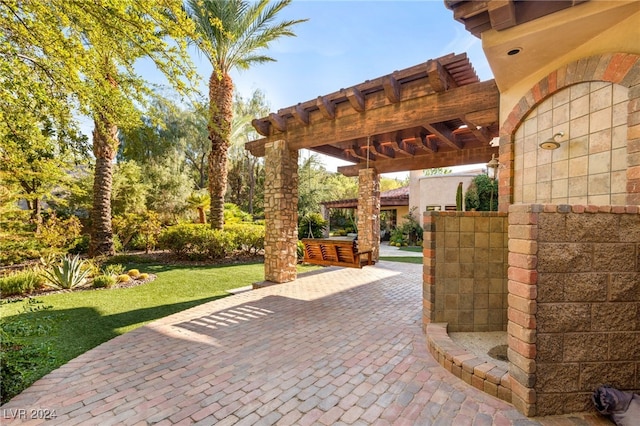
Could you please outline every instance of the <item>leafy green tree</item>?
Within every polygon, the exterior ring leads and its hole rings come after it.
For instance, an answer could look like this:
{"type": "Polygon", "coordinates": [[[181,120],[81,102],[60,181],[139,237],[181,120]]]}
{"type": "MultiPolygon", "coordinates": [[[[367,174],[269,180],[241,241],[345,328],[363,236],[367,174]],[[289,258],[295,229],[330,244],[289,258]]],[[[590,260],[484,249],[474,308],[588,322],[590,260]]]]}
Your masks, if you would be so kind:
{"type": "Polygon", "coordinates": [[[161,220],[166,221],[175,221],[178,215],[182,213],[187,207],[186,201],[189,195],[193,190],[193,181],[185,169],[184,158],[177,152],[143,166],[143,181],[147,184],[149,188],[146,205],[149,210],[153,210],[163,215],[161,220]]]}
{"type": "Polygon", "coordinates": [[[281,0],[271,4],[268,0],[260,0],[253,2],[242,0],[187,0],[187,10],[193,21],[200,37],[195,40],[196,45],[212,64],[213,70],[209,80],[209,114],[208,127],[211,149],[208,160],[208,167],[210,179],[208,183],[211,200],[211,226],[215,229],[222,229],[224,225],[224,201],[227,185],[228,160],[227,155],[230,144],[231,125],[233,116],[233,83],[229,72],[233,69],[247,69],[252,65],[275,60],[262,52],[271,42],[284,36],[293,36],[292,27],[304,20],[293,20],[273,23],[277,16],[292,0],[281,0]]]}
{"type": "Polygon", "coordinates": [[[187,90],[187,82],[194,76],[189,62],[185,39],[192,35],[193,23],[187,19],[180,0],[153,0],[142,2],[135,0],[113,0],[109,2],[78,2],[63,0],[37,1],[3,0],[0,4],[0,79],[6,91],[13,94],[5,109],[17,120],[8,131],[27,128],[32,132],[43,120],[33,120],[28,111],[31,107],[25,99],[32,100],[39,106],[34,110],[39,113],[50,112],[58,134],[73,130],[76,121],[72,118],[77,111],[93,119],[93,151],[96,163],[93,189],[92,228],[90,252],[94,255],[114,253],[110,202],[113,171],[113,160],[118,149],[118,130],[136,124],[139,117],[137,106],[146,104],[146,100],[155,93],[136,72],[134,65],[140,58],[149,58],[175,88],[183,92],[187,90]]]}
{"type": "Polygon", "coordinates": [[[498,182],[485,174],[480,174],[475,177],[467,190],[465,194],[465,205],[467,210],[475,209],[478,211],[497,211],[498,205],[498,182]]]}
{"type": "Polygon", "coordinates": [[[448,168],[438,167],[439,168],[435,168],[425,169],[423,172],[424,176],[436,176],[450,174],[452,173],[452,170],[448,168]]]}
{"type": "Polygon", "coordinates": [[[146,200],[149,194],[150,184],[145,182],[143,178],[142,168],[135,160],[121,162],[116,164],[112,190],[112,197],[111,201],[112,209],[114,215],[122,215],[126,213],[133,214],[141,214],[147,210],[146,204],[146,200]]]}

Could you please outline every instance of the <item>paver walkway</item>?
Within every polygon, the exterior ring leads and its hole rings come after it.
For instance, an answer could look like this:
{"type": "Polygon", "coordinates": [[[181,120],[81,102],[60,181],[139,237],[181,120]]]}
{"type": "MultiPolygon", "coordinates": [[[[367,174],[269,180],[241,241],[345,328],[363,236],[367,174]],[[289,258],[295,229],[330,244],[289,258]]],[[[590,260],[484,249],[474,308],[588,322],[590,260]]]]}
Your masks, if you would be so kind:
{"type": "Polygon", "coordinates": [[[526,425],[539,423],[520,415],[511,405],[476,390],[444,370],[427,351],[421,327],[422,265],[381,262],[377,266],[360,269],[326,268],[299,278],[296,282],[273,286],[214,301],[162,319],[118,337],[91,350],[46,376],[2,407],[2,424],[43,423],[43,419],[31,418],[53,413],[57,416],[46,423],[70,425],[150,424],[327,425],[351,424],[404,425],[526,425]]]}

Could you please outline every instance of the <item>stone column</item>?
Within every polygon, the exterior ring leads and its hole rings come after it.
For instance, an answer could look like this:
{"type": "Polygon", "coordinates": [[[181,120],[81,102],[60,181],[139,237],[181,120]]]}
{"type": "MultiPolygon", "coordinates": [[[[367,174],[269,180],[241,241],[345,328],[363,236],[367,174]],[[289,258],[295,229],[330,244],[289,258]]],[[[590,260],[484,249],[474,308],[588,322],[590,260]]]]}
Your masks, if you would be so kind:
{"type": "Polygon", "coordinates": [[[266,229],[265,236],[265,280],[280,283],[292,281],[296,279],[298,229],[297,225],[298,215],[298,151],[289,149],[285,140],[279,140],[265,145],[265,172],[266,176],[264,192],[265,220],[266,229]]]}
{"type": "Polygon", "coordinates": [[[380,193],[379,174],[372,168],[359,170],[359,187],[358,210],[358,247],[362,250],[372,250],[373,260],[377,262],[379,258],[380,228],[380,193]]]}

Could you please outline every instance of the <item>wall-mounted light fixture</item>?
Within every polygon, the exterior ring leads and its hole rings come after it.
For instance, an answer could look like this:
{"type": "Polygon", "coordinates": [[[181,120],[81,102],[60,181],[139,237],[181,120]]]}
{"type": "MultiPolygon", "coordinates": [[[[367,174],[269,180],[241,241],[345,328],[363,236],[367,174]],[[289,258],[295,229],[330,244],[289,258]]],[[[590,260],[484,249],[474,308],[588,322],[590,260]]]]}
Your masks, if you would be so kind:
{"type": "Polygon", "coordinates": [[[563,136],[564,136],[564,132],[559,132],[555,134],[550,138],[539,144],[540,148],[548,150],[554,150],[560,147],[560,142],[563,136]]]}

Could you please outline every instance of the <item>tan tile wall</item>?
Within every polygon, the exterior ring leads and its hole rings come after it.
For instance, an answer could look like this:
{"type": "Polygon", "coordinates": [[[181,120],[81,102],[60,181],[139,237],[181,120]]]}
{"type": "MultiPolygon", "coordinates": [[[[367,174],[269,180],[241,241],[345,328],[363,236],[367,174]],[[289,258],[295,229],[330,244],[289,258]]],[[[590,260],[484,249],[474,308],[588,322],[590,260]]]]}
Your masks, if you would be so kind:
{"type": "Polygon", "coordinates": [[[515,133],[513,150],[514,156],[513,170],[514,203],[594,204],[599,205],[627,205],[627,127],[629,88],[606,82],[583,82],[560,90],[542,102],[532,110],[515,133]],[[539,144],[559,132],[565,132],[560,148],[553,150],[540,149],[539,144]]]}
{"type": "Polygon", "coordinates": [[[507,264],[507,214],[495,212],[441,212],[425,212],[424,217],[424,253],[425,257],[424,282],[424,303],[425,323],[438,322],[448,322],[449,331],[499,331],[506,330],[507,286],[506,278],[507,264]]]}
{"type": "Polygon", "coordinates": [[[594,410],[590,398],[597,386],[608,384],[623,390],[639,391],[640,385],[640,210],[638,206],[512,205],[509,212],[509,350],[512,402],[523,414],[540,416],[594,410]]]}

